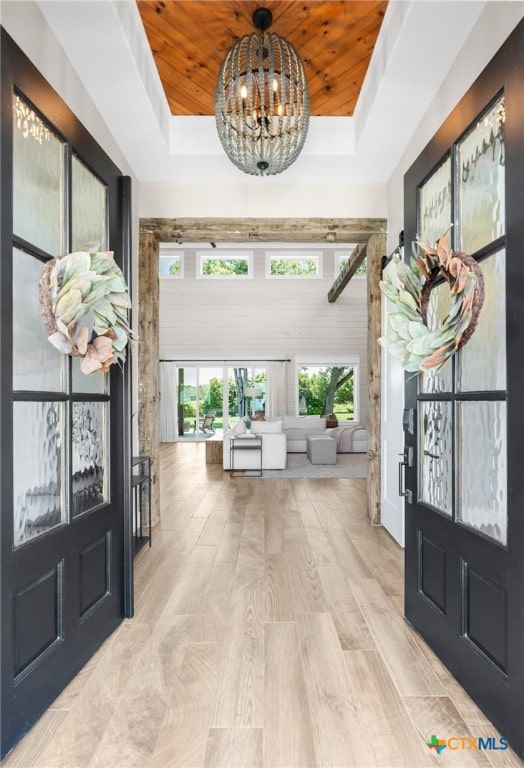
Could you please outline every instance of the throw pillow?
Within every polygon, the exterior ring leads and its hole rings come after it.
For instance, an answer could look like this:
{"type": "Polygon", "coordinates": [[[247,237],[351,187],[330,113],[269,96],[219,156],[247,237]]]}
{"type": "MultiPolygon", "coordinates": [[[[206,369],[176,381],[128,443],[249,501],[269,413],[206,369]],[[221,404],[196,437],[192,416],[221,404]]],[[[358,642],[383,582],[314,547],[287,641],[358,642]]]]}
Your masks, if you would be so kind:
{"type": "Polygon", "coordinates": [[[244,421],[243,420],[239,420],[232,428],[230,431],[232,435],[237,435],[245,433],[246,429],[246,426],[244,421]]]}

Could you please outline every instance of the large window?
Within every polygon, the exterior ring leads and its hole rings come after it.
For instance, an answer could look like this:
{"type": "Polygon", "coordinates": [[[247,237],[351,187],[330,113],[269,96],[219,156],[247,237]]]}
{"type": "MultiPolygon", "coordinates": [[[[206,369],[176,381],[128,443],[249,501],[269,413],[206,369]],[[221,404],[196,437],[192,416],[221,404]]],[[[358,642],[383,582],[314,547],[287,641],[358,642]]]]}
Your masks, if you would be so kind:
{"type": "Polygon", "coordinates": [[[358,363],[354,361],[342,361],[330,363],[297,363],[297,383],[298,411],[299,415],[315,415],[328,416],[334,414],[340,422],[353,422],[358,421],[358,363]]]}

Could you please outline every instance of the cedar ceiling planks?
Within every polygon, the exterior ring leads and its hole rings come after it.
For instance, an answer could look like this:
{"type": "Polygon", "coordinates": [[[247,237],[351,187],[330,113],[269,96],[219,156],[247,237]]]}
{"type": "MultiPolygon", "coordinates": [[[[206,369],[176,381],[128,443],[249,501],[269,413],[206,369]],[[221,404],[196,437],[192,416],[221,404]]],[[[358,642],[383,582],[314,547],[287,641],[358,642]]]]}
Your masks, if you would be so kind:
{"type": "Polygon", "coordinates": [[[214,93],[220,65],[227,50],[240,37],[253,31],[251,19],[253,11],[260,7],[268,7],[273,14],[272,30],[289,40],[294,45],[304,62],[309,85],[312,115],[335,116],[349,116],[353,113],[387,6],[387,0],[338,0],[327,2],[320,0],[237,0],[136,0],[172,114],[177,115],[214,115],[214,93]]]}

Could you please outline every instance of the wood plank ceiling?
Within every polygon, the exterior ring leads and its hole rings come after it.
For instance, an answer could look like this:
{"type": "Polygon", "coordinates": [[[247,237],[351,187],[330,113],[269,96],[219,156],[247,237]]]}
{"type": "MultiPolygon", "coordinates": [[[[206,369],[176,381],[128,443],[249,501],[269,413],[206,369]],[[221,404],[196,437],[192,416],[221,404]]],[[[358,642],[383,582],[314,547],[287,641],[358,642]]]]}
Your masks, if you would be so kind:
{"type": "Polygon", "coordinates": [[[172,115],[214,115],[214,95],[220,64],[228,48],[240,37],[254,30],[251,20],[253,11],[262,6],[270,9],[273,15],[272,29],[292,43],[304,61],[310,91],[311,114],[317,116],[352,116],[386,9],[388,0],[339,0],[327,2],[319,0],[183,0],[136,0],[170,107],[172,115]]]}

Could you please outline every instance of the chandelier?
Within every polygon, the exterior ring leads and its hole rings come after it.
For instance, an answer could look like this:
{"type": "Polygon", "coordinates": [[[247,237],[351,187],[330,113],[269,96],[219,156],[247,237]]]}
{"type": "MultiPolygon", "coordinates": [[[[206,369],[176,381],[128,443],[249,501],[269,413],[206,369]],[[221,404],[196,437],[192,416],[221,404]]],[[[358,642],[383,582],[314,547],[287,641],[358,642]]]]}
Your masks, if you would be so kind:
{"type": "Polygon", "coordinates": [[[253,24],[258,31],[242,37],[230,48],[221,64],[215,98],[215,114],[219,138],[228,157],[240,170],[253,175],[267,175],[278,174],[290,166],[300,154],[306,138],[309,122],[309,92],[302,61],[292,45],[277,34],[267,31],[272,23],[272,13],[264,8],[259,8],[252,15],[253,24]]]}

